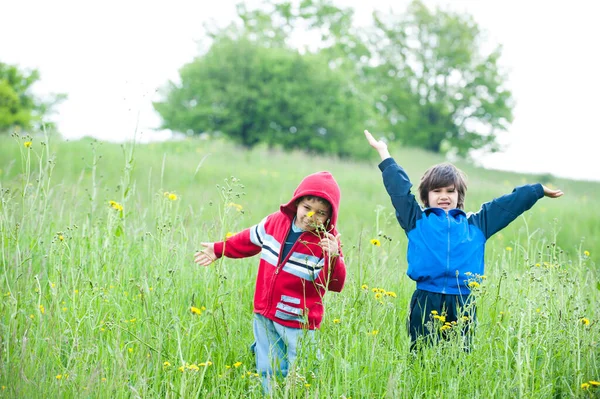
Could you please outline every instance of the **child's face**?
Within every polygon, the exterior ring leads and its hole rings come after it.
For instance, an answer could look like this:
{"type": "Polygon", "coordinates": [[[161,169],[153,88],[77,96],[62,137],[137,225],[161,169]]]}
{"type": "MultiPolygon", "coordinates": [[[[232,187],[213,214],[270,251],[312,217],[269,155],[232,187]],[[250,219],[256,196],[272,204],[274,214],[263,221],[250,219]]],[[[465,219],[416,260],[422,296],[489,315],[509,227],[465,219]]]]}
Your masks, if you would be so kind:
{"type": "Polygon", "coordinates": [[[434,189],[429,191],[428,198],[428,207],[434,207],[441,208],[448,212],[448,210],[457,208],[458,196],[458,191],[456,190],[454,184],[450,186],[442,187],[434,189]]]}
{"type": "Polygon", "coordinates": [[[324,225],[329,217],[330,215],[329,207],[321,201],[314,199],[310,199],[304,198],[298,203],[295,224],[297,227],[307,231],[312,231],[316,230],[317,226],[324,225]]]}

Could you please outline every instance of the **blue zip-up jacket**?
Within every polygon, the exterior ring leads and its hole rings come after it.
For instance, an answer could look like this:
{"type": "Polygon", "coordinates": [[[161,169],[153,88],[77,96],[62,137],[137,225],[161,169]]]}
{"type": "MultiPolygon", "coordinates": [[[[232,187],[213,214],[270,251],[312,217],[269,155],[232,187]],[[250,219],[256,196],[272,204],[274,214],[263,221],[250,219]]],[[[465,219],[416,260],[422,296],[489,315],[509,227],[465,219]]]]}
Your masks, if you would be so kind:
{"type": "Polygon", "coordinates": [[[408,266],[407,275],[417,283],[417,289],[438,293],[461,295],[469,295],[468,281],[477,275],[484,275],[484,252],[487,239],[502,229],[524,212],[532,207],[544,194],[542,184],[525,185],[515,188],[512,193],[495,199],[482,205],[480,211],[468,215],[460,209],[450,209],[447,214],[442,208],[430,208],[422,209],[410,190],[412,185],[404,169],[398,165],[393,158],[387,158],[379,164],[385,186],[396,212],[396,217],[408,238],[408,249],[407,254],[408,266]]]}

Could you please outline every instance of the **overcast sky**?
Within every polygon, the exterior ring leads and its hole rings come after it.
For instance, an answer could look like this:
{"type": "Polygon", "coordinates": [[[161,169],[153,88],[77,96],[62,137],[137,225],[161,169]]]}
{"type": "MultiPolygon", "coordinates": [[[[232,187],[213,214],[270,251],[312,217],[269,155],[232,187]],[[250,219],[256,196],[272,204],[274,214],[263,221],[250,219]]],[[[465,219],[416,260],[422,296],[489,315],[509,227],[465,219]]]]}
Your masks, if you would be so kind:
{"type": "MultiPolygon", "coordinates": [[[[235,0],[177,0],[151,2],[138,0],[91,2],[68,0],[0,0],[3,17],[0,23],[0,62],[39,69],[41,80],[34,89],[40,96],[52,92],[66,93],[69,98],[59,108],[55,120],[64,136],[75,139],[86,135],[105,140],[118,141],[132,137],[137,127],[138,135],[145,140],[163,136],[152,131],[160,124],[150,102],[157,99],[155,91],[169,80],[176,80],[179,68],[198,54],[199,43],[204,37],[203,23],[209,20],[222,27],[235,17],[235,0]]],[[[595,120],[600,112],[599,7],[594,0],[546,1],[498,0],[424,0],[426,5],[436,5],[471,14],[492,43],[503,44],[501,64],[508,72],[508,85],[516,100],[514,123],[499,141],[507,147],[504,153],[482,157],[481,162],[486,167],[536,173],[547,173],[570,178],[600,180],[600,128],[595,120]]],[[[403,12],[409,0],[337,0],[337,5],[355,8],[356,24],[368,25],[372,10],[403,12]]],[[[259,4],[258,0],[250,0],[248,4],[259,4]]]]}

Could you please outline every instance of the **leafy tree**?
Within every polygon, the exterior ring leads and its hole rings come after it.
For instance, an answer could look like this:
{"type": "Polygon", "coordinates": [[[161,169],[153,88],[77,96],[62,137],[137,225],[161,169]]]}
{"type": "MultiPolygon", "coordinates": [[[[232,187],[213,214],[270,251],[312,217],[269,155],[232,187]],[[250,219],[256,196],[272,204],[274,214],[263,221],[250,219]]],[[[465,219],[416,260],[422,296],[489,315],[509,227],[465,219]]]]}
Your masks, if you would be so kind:
{"type": "Polygon", "coordinates": [[[320,153],[329,153],[345,156],[353,152],[356,141],[347,138],[360,130],[365,117],[364,106],[343,75],[329,68],[328,60],[317,54],[302,55],[297,51],[281,47],[266,47],[245,37],[237,38],[221,37],[216,40],[206,54],[181,68],[180,73],[181,82],[177,84],[170,82],[163,91],[164,101],[153,103],[163,120],[163,127],[177,131],[195,133],[219,131],[248,148],[262,142],[288,149],[303,149],[320,153]]]}
{"type": "Polygon", "coordinates": [[[497,67],[502,48],[498,47],[485,56],[480,49],[482,35],[477,25],[470,16],[439,10],[432,12],[420,1],[416,0],[411,3],[405,16],[374,14],[376,33],[371,43],[377,64],[369,72],[368,77],[377,90],[377,108],[388,124],[388,131],[393,132],[404,144],[421,147],[436,152],[454,151],[461,155],[466,155],[470,149],[497,150],[496,133],[505,129],[512,120],[512,95],[504,86],[505,78],[497,67]]]}
{"type": "Polygon", "coordinates": [[[8,131],[12,128],[19,127],[24,130],[35,129],[40,129],[42,125],[51,127],[54,125],[46,119],[51,114],[53,107],[66,98],[63,94],[51,96],[49,100],[43,101],[35,97],[31,92],[31,86],[41,78],[37,70],[27,71],[21,71],[17,66],[5,64],[0,62],[0,133],[8,131]]]}

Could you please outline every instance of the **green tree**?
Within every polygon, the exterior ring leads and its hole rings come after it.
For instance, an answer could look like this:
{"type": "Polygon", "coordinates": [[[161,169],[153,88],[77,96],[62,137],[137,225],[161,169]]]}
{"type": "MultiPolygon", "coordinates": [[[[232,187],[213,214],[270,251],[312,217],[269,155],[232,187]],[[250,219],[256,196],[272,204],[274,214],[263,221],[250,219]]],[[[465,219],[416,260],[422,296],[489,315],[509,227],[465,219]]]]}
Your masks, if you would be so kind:
{"type": "Polygon", "coordinates": [[[238,38],[220,37],[213,44],[207,53],[180,69],[180,83],[170,82],[162,92],[164,100],[153,104],[163,120],[163,128],[196,134],[204,132],[220,132],[246,147],[251,147],[262,142],[287,149],[302,149],[320,153],[329,153],[346,156],[353,152],[358,143],[348,137],[359,131],[365,117],[362,103],[356,93],[343,75],[329,68],[328,60],[318,54],[301,54],[297,51],[281,47],[266,47],[245,37],[238,38]]]}
{"type": "Polygon", "coordinates": [[[387,131],[392,133],[405,144],[424,148],[436,152],[454,151],[460,155],[466,155],[470,149],[497,150],[496,133],[506,130],[512,119],[512,96],[505,86],[505,78],[497,65],[502,50],[499,46],[488,54],[483,54],[481,47],[483,37],[472,17],[438,9],[433,13],[420,0],[412,1],[405,15],[386,15],[379,13],[374,14],[376,33],[371,42],[376,63],[367,76],[376,88],[376,108],[385,119],[388,125],[387,131]]]}
{"type": "Polygon", "coordinates": [[[14,127],[18,127],[24,130],[39,129],[43,126],[49,127],[53,127],[53,124],[47,120],[53,109],[58,103],[67,97],[61,94],[57,95],[52,95],[45,101],[39,99],[31,93],[32,85],[40,79],[38,70],[26,71],[22,71],[16,66],[7,64],[0,62],[0,133],[8,131],[14,127]]]}

